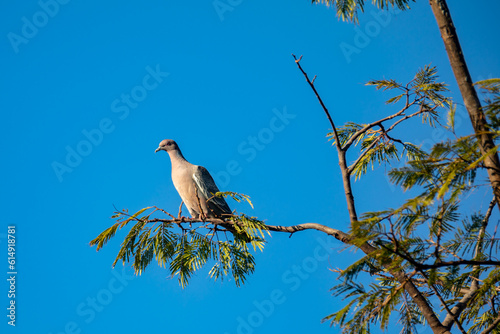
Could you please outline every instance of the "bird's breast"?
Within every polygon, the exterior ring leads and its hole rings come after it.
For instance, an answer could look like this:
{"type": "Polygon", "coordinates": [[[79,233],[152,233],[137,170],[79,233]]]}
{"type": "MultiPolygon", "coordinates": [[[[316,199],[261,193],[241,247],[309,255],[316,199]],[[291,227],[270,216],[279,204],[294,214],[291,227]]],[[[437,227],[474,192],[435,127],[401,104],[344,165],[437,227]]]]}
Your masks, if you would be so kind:
{"type": "Polygon", "coordinates": [[[193,178],[185,168],[177,168],[172,170],[172,179],[174,186],[183,200],[185,201],[189,193],[194,191],[195,184],[193,178]]]}

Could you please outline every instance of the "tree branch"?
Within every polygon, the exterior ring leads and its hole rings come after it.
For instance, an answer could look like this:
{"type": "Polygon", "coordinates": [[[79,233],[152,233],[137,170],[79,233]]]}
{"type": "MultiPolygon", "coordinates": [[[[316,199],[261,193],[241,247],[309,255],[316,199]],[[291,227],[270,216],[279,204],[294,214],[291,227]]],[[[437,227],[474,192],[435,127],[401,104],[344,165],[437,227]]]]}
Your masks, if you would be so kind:
{"type": "Polygon", "coordinates": [[[500,323],[500,312],[499,315],[497,317],[490,326],[489,326],[480,334],[487,334],[491,332],[493,330],[497,328],[497,327],[500,323]]]}
{"type": "Polygon", "coordinates": [[[381,125],[382,123],[402,115],[406,110],[414,104],[416,103],[416,99],[415,101],[406,104],[401,110],[394,114],[386,117],[377,121],[368,124],[361,129],[356,132],[352,137],[347,140],[343,147],[343,150],[347,150],[360,135],[364,133],[371,128],[377,126],[381,125]]]}
{"type": "Polygon", "coordinates": [[[422,276],[426,281],[427,285],[432,289],[437,297],[440,301],[442,305],[445,309],[447,313],[447,317],[451,317],[456,324],[460,331],[464,334],[466,334],[466,332],[462,325],[458,319],[458,318],[459,317],[452,313],[445,301],[439,292],[434,285],[435,284],[430,284],[430,283],[426,275],[423,271],[419,270],[422,276]]]}
{"type": "Polygon", "coordinates": [[[443,261],[436,263],[432,264],[428,264],[420,263],[414,260],[410,257],[406,255],[391,249],[384,245],[379,243],[378,245],[407,261],[417,269],[422,270],[434,269],[444,267],[460,265],[489,265],[498,266],[500,265],[500,261],[484,260],[485,261],[473,260],[463,260],[465,259],[454,261],[443,261]]]}
{"type": "MultiPolygon", "coordinates": [[[[280,232],[287,232],[292,234],[301,231],[311,229],[320,231],[326,233],[326,234],[334,237],[340,241],[344,243],[351,243],[352,237],[346,233],[336,229],[334,229],[324,225],[315,223],[304,223],[302,224],[294,225],[294,226],[266,225],[265,226],[269,231],[280,232]]],[[[372,247],[374,251],[376,249],[372,247]]]]}
{"type": "Polygon", "coordinates": [[[294,54],[292,54],[292,55],[295,60],[295,62],[300,70],[304,76],[306,80],[314,92],[328,119],[331,125],[334,132],[336,142],[339,143],[337,147],[341,148],[340,145],[337,131],[333,121],[329,112],[322,100],[314,85],[314,80],[316,79],[316,75],[313,80],[313,81],[310,80],[307,74],[302,68],[300,64],[300,62],[302,58],[302,55],[298,60],[294,54]]]}
{"type": "MultiPolygon", "coordinates": [[[[469,290],[461,299],[451,310],[451,314],[448,314],[443,321],[443,325],[449,329],[450,329],[454,321],[453,317],[458,318],[467,305],[475,296],[479,287],[478,279],[479,273],[472,277],[477,279],[472,280],[471,286],[469,290]]],[[[481,228],[478,234],[478,243],[476,247],[475,252],[474,258],[478,258],[477,257],[482,251],[482,247],[486,228],[493,209],[496,203],[496,199],[495,196],[490,203],[484,218],[482,224],[481,228]]],[[[474,269],[479,269],[479,266],[475,266],[474,269]]]]}
{"type": "Polygon", "coordinates": [[[326,115],[331,125],[334,134],[335,142],[335,146],[337,150],[339,162],[339,166],[341,170],[342,176],[343,185],[346,198],[347,206],[350,218],[351,223],[357,221],[358,219],[355,206],[350,177],[351,175],[349,171],[346,160],[346,152],[341,146],[337,130],[332,119],[328,110],[324,104],[315,87],[313,82],[310,81],[308,75],[303,69],[300,64],[301,56],[298,60],[295,55],[292,55],[299,69],[302,73],[311,88],[316,96],[326,115]]]}
{"type": "MultiPolygon", "coordinates": [[[[346,161],[346,152],[340,145],[339,139],[337,131],[328,111],[313,84],[309,79],[306,73],[302,68],[300,64],[301,58],[297,59],[294,54],[293,56],[297,65],[315,94],[324,110],[333,129],[342,177],[345,195],[346,195],[347,205],[351,224],[356,223],[358,220],[353,197],[349,170],[346,161]]],[[[442,324],[429,304],[426,299],[413,283],[407,279],[407,275],[401,270],[390,269],[390,264],[385,263],[380,264],[389,271],[404,287],[407,292],[421,311],[426,320],[432,328],[435,333],[445,334],[449,332],[442,324]]],[[[365,254],[369,255],[377,249],[366,242],[356,246],[362,250],[365,254]]],[[[409,116],[405,117],[391,126],[387,131],[390,131],[397,124],[409,116]]],[[[344,242],[343,240],[338,238],[338,234],[332,234],[338,239],[344,242]]],[[[350,241],[351,239],[345,239],[350,241]]]]}
{"type": "Polygon", "coordinates": [[[398,142],[400,144],[404,146],[404,142],[398,139],[391,137],[387,132],[383,125],[384,124],[379,124],[379,126],[381,129],[383,133],[386,137],[394,142],[398,142]]]}
{"type": "MultiPolygon", "coordinates": [[[[402,118],[398,120],[393,124],[389,128],[385,129],[382,124],[383,120],[371,123],[369,128],[366,125],[362,130],[357,131],[355,135],[364,130],[365,128],[370,129],[371,125],[376,125],[380,126],[382,130],[382,134],[371,143],[368,148],[365,149],[358,157],[355,162],[351,164],[348,168],[349,175],[353,171],[356,166],[369,151],[379,142],[383,135],[385,135],[390,139],[397,142],[404,144],[401,140],[391,138],[387,133],[395,128],[395,126],[404,121],[410,118],[412,118],[429,110],[420,109],[416,112],[410,115],[406,115],[402,118]]],[[[401,116],[408,107],[414,104],[418,100],[414,100],[409,106],[405,106],[399,113],[393,115],[401,116]]],[[[344,146],[344,150],[352,144],[349,140],[344,146]],[[349,142],[349,146],[347,145],[349,142]]]]}
{"type": "MultiPolygon", "coordinates": [[[[294,233],[306,230],[317,230],[334,237],[344,243],[350,243],[352,237],[348,234],[339,230],[317,223],[305,223],[291,226],[271,225],[264,224],[266,230],[277,232],[294,233]]],[[[179,218],[169,219],[153,218],[145,221],[147,223],[154,223],[158,222],[165,223],[199,223],[208,222],[217,225],[232,225],[236,224],[235,222],[218,218],[207,218],[203,219],[197,218],[179,218]]],[[[370,251],[374,251],[375,247],[369,246],[372,248],[365,248],[370,251]]],[[[139,217],[134,217],[133,220],[137,221],[141,221],[139,217]]],[[[123,212],[115,212],[119,214],[123,212]]]]}

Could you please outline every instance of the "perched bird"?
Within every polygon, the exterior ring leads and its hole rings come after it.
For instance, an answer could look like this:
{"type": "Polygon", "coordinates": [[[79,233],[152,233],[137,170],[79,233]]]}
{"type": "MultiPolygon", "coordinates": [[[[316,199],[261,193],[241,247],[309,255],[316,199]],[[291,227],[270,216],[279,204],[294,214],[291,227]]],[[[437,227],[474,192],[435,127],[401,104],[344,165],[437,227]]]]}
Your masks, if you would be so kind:
{"type": "MultiPolygon", "coordinates": [[[[159,143],[159,147],[154,152],[162,151],[166,151],[170,156],[172,168],[172,180],[175,187],[186,207],[193,218],[225,218],[232,214],[231,210],[223,197],[218,197],[214,196],[219,190],[210,174],[206,168],[189,163],[182,154],[177,144],[174,140],[166,139],[159,143]]],[[[234,232],[234,228],[225,226],[227,228],[234,232]]]]}

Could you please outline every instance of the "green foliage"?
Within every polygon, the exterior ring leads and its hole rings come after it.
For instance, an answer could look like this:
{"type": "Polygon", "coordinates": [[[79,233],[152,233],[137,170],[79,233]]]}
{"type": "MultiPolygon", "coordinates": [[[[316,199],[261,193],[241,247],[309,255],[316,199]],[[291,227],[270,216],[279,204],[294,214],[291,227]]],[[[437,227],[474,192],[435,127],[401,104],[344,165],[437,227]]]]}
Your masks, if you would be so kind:
{"type": "Polygon", "coordinates": [[[379,90],[396,90],[402,92],[386,101],[386,103],[391,104],[404,100],[407,104],[411,104],[416,106],[425,112],[420,114],[424,123],[434,124],[438,117],[436,107],[443,107],[450,108],[452,104],[450,99],[441,94],[448,91],[447,85],[442,82],[438,82],[437,68],[427,65],[423,68],[418,70],[414,78],[404,86],[394,80],[372,80],[366,84],[374,86],[379,90]]]}
{"type": "MultiPolygon", "coordinates": [[[[351,122],[348,122],[342,127],[337,128],[337,132],[339,137],[340,146],[344,147],[349,140],[355,138],[357,144],[364,138],[365,134],[361,134],[356,137],[353,136],[360,132],[363,128],[367,126],[366,124],[359,124],[351,122]]],[[[330,138],[330,140],[335,140],[333,131],[327,134],[330,138]]]]}
{"type": "Polygon", "coordinates": [[[404,324],[402,333],[411,333],[415,332],[415,325],[421,323],[421,315],[419,311],[407,296],[401,284],[392,278],[382,275],[377,277],[377,284],[370,284],[368,290],[362,283],[357,283],[353,280],[346,279],[343,283],[336,286],[331,289],[336,297],[343,296],[352,300],[342,309],[324,318],[323,321],[329,321],[333,324],[337,324],[342,328],[342,332],[351,334],[364,333],[370,333],[370,324],[375,323],[380,323],[380,327],[384,330],[387,330],[392,310],[398,308],[401,316],[401,322],[404,324]],[[350,315],[351,311],[355,311],[351,317],[350,315]],[[401,304],[400,308],[397,307],[401,304]]]}
{"type": "Polygon", "coordinates": [[[430,152],[427,156],[423,156],[418,160],[409,160],[407,166],[398,169],[394,169],[389,172],[390,180],[396,184],[402,186],[405,190],[410,189],[416,186],[423,186],[423,193],[419,196],[415,198],[412,202],[418,201],[423,204],[428,203],[437,198],[441,198],[446,194],[451,195],[450,199],[454,199],[465,191],[470,189],[475,179],[479,160],[483,158],[480,154],[475,137],[462,137],[455,140],[449,140],[435,144],[430,152]]]}
{"type": "MultiPolygon", "coordinates": [[[[425,325],[425,319],[408,294],[390,273],[396,271],[409,273],[409,277],[431,304],[438,292],[451,309],[480,279],[481,284],[469,306],[460,316],[460,322],[470,325],[470,333],[478,333],[492,323],[498,315],[498,311],[492,311],[491,305],[499,305],[500,277],[500,270],[490,266],[460,264],[463,259],[479,261],[490,260],[492,254],[498,254],[500,240],[496,239],[485,230],[486,218],[484,214],[476,213],[469,216],[460,212],[459,199],[454,188],[460,189],[459,193],[463,195],[464,187],[455,179],[442,197],[438,197],[440,187],[434,183],[436,179],[432,173],[423,179],[420,175],[425,166],[420,166],[415,172],[420,182],[412,182],[410,187],[419,186],[428,189],[424,193],[408,200],[399,208],[364,214],[363,219],[352,226],[351,234],[355,245],[369,242],[377,247],[373,253],[366,255],[339,273],[339,279],[343,282],[331,288],[335,296],[342,296],[349,301],[345,307],[323,319],[340,326],[343,333],[354,333],[369,332],[369,326],[377,322],[382,329],[387,329],[388,320],[391,315],[397,315],[402,326],[402,333],[417,333],[416,325],[425,325]],[[375,281],[366,288],[358,282],[371,279],[375,281]],[[435,196],[429,196],[426,192],[431,192],[435,196]]],[[[457,174],[455,178],[473,182],[475,178],[468,179],[457,174]]]]}
{"type": "Polygon", "coordinates": [[[271,234],[267,229],[265,223],[253,217],[242,214],[239,215],[234,215],[231,219],[234,223],[233,225],[237,233],[235,236],[235,239],[245,240],[249,240],[249,243],[253,246],[254,250],[258,249],[263,252],[264,246],[264,242],[265,238],[264,231],[269,235],[271,234]],[[241,235],[244,235],[248,238],[242,238],[241,235]]]}
{"type": "MultiPolygon", "coordinates": [[[[257,219],[243,214],[234,214],[225,220],[187,221],[180,218],[174,219],[154,218],[154,214],[161,212],[173,218],[173,216],[162,210],[155,207],[147,207],[131,215],[125,210],[117,212],[112,216],[117,222],[100,234],[90,242],[91,246],[96,245],[98,251],[116,234],[117,230],[122,228],[131,222],[135,223],[131,228],[122,243],[117,256],[113,263],[113,267],[120,261],[124,264],[130,262],[136,274],[140,275],[154,258],[160,267],[168,269],[172,276],[178,276],[179,284],[184,288],[194,273],[202,268],[209,262],[212,266],[208,273],[211,278],[223,280],[227,276],[233,277],[236,285],[240,286],[255,269],[255,261],[249,246],[255,250],[263,250],[265,241],[264,236],[265,224],[257,219]],[[230,226],[238,233],[232,234],[224,226],[230,226]]],[[[251,205],[249,197],[245,195],[231,192],[216,193],[215,196],[231,197],[238,201],[245,200],[251,205]]]]}
{"type": "MultiPolygon", "coordinates": [[[[493,323],[494,319],[498,317],[499,291],[498,283],[500,280],[500,268],[496,268],[488,273],[487,277],[482,281],[482,285],[479,289],[476,297],[469,307],[463,313],[460,320],[471,325],[470,333],[479,333],[493,323]]],[[[500,333],[500,328],[497,327],[492,333],[500,333]]]]}
{"type": "Polygon", "coordinates": [[[485,96],[485,106],[483,109],[488,119],[491,131],[495,132],[495,137],[499,137],[497,132],[500,130],[500,120],[499,116],[500,108],[500,78],[495,78],[477,82],[475,85],[481,89],[485,96]]]}
{"type": "Polygon", "coordinates": [[[398,151],[395,144],[391,142],[383,142],[376,144],[374,144],[377,139],[375,136],[371,136],[371,138],[366,138],[361,145],[362,149],[366,149],[368,147],[372,147],[367,153],[361,156],[361,157],[353,167],[353,171],[356,179],[360,178],[362,175],[366,174],[369,166],[373,168],[375,164],[379,164],[383,162],[388,162],[394,159],[399,159],[398,151]]]}
{"type": "MultiPolygon", "coordinates": [[[[334,6],[338,17],[345,21],[352,21],[356,23],[358,22],[358,15],[359,11],[364,12],[364,0],[312,0],[312,3],[324,3],[329,6],[334,6]]],[[[374,4],[377,8],[384,9],[394,8],[396,7],[401,10],[405,10],[410,8],[409,6],[410,2],[414,2],[416,0],[372,0],[373,6],[374,4]]]]}
{"type": "MultiPolygon", "coordinates": [[[[403,158],[418,161],[426,157],[426,153],[415,145],[392,137],[389,133],[398,125],[415,117],[420,117],[424,123],[434,127],[438,121],[439,111],[442,107],[450,112],[454,110],[450,99],[443,95],[447,90],[446,85],[438,80],[437,71],[435,67],[426,66],[417,72],[414,78],[404,85],[393,80],[371,80],[366,85],[375,86],[377,90],[396,91],[396,95],[387,100],[388,104],[401,105],[401,109],[396,113],[378,121],[368,124],[358,124],[350,122],[336,129],[342,150],[347,151],[351,145],[358,146],[360,150],[357,158],[349,168],[349,173],[353,173],[356,179],[367,173],[369,168],[373,169],[378,165],[388,163],[403,158]]],[[[335,135],[332,131],[327,137],[335,143],[335,135]]]]}
{"type": "Polygon", "coordinates": [[[249,196],[247,195],[234,192],[227,191],[225,192],[217,192],[214,196],[218,197],[222,197],[226,198],[229,197],[239,203],[240,202],[245,201],[253,208],[254,208],[249,196]]]}
{"type": "MultiPolygon", "coordinates": [[[[362,257],[344,270],[338,270],[341,283],[331,288],[335,296],[343,296],[347,302],[346,306],[323,319],[341,327],[343,333],[368,333],[374,323],[387,330],[389,316],[396,315],[402,327],[401,333],[417,333],[417,326],[425,325],[425,318],[410,295],[394,277],[395,272],[403,273],[418,288],[429,304],[438,306],[444,312],[463,302],[465,306],[459,316],[460,323],[468,328],[468,333],[481,333],[500,315],[500,273],[498,255],[500,240],[487,228],[494,202],[484,206],[483,211],[472,213],[462,206],[469,201],[481,202],[484,197],[483,192],[485,173],[483,162],[486,156],[495,152],[496,148],[482,155],[475,135],[459,137],[454,133],[454,121],[455,109],[447,98],[441,94],[446,91],[446,85],[436,82],[437,74],[434,68],[424,67],[409,84],[403,85],[393,80],[378,80],[367,83],[381,90],[400,92],[386,102],[390,104],[404,103],[403,112],[394,114],[380,121],[369,124],[348,123],[338,129],[340,146],[347,151],[351,144],[359,147],[358,157],[350,168],[356,178],[367,172],[367,167],[405,158],[404,167],[390,169],[389,179],[404,191],[412,190],[415,195],[406,200],[397,208],[365,213],[360,220],[351,224],[352,245],[358,247],[366,243],[375,247],[373,252],[362,257]],[[441,127],[450,130],[450,138],[436,144],[427,152],[414,145],[391,137],[387,133],[401,119],[418,116],[431,127],[440,125],[438,111],[441,107],[448,110],[447,125],[441,127]],[[426,110],[418,115],[409,109],[426,110]],[[391,121],[393,125],[380,126],[391,121]]],[[[500,102],[500,80],[493,79],[476,84],[487,92],[485,110],[490,123],[490,130],[496,139],[499,128],[498,113],[500,102]]]]}

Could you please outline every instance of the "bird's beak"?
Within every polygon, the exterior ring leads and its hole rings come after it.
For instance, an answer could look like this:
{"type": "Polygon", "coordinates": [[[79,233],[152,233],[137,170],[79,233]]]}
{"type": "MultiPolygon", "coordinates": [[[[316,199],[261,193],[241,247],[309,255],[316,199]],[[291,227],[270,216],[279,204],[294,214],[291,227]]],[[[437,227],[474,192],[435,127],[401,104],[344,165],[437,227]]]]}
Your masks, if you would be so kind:
{"type": "Polygon", "coordinates": [[[161,148],[159,147],[155,150],[155,154],[156,153],[159,151],[161,151],[161,148]]]}

